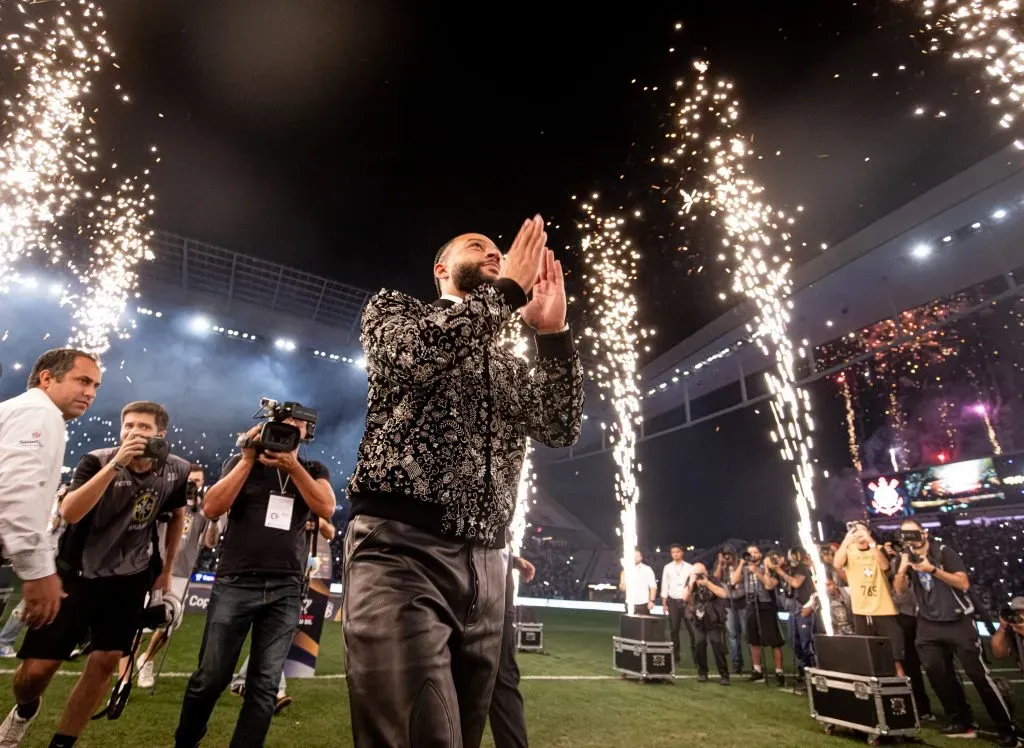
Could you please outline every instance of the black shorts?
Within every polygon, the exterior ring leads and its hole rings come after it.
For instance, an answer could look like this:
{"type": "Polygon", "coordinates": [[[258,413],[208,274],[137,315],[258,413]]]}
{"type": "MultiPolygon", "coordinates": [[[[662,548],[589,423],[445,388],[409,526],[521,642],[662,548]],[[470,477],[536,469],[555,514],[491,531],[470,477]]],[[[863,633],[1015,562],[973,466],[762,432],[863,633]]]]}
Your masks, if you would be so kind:
{"type": "Polygon", "coordinates": [[[778,613],[774,605],[767,603],[754,604],[748,602],[745,613],[747,620],[747,635],[748,643],[752,646],[783,647],[784,641],[778,619],[778,613]]]}
{"type": "Polygon", "coordinates": [[[18,654],[19,659],[67,660],[74,649],[86,639],[94,651],[129,653],[140,622],[140,616],[152,579],[149,570],[141,573],[129,576],[90,579],[60,575],[67,597],[63,599],[56,619],[50,625],[28,631],[18,654]]]}
{"type": "Polygon", "coordinates": [[[860,636],[873,636],[885,638],[890,641],[894,659],[899,662],[903,662],[905,655],[905,637],[903,629],[896,615],[890,616],[869,616],[853,615],[855,633],[860,636]]]}

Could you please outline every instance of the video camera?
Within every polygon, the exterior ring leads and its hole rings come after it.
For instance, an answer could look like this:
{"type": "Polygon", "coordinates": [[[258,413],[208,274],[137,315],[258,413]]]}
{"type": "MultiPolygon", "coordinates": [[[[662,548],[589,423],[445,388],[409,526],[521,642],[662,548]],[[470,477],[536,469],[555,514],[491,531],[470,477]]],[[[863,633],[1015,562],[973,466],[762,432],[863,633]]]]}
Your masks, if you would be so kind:
{"type": "Polygon", "coordinates": [[[290,452],[296,450],[302,441],[308,442],[313,440],[318,413],[315,409],[307,408],[296,402],[279,403],[269,398],[261,398],[260,408],[253,418],[266,420],[255,439],[250,439],[243,435],[237,443],[240,448],[254,447],[257,451],[290,452]],[[307,424],[305,440],[303,440],[297,427],[284,421],[290,418],[300,420],[307,424]]]}

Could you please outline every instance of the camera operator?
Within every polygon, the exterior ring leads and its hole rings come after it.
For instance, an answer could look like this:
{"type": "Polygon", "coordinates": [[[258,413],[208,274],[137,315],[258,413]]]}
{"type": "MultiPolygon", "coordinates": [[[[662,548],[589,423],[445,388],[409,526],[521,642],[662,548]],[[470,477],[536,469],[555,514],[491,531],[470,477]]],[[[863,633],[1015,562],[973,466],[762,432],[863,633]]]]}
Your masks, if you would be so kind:
{"type": "Polygon", "coordinates": [[[951,548],[944,545],[934,546],[922,526],[914,520],[904,520],[899,527],[905,548],[894,584],[898,591],[912,590],[918,606],[917,650],[932,687],[939,697],[949,722],[940,732],[949,737],[975,737],[973,715],[953,664],[954,654],[974,686],[999,732],[999,746],[1017,747],[1012,712],[983,662],[981,642],[973,621],[974,609],[967,596],[970,584],[962,558],[951,548]]]}
{"type": "MultiPolygon", "coordinates": [[[[201,465],[191,464],[189,468],[186,505],[181,539],[171,570],[170,588],[168,594],[179,602],[178,614],[168,628],[155,631],[152,635],[147,649],[138,659],[138,685],[143,688],[152,688],[155,684],[154,668],[153,664],[155,656],[164,646],[170,637],[181,625],[186,602],[185,597],[201,548],[213,549],[216,545],[219,537],[216,523],[212,523],[202,512],[202,491],[204,484],[205,474],[201,465]]],[[[161,546],[166,548],[167,524],[160,526],[161,546]]]]}
{"type": "Polygon", "coordinates": [[[743,563],[734,569],[730,581],[735,585],[742,584],[746,599],[747,625],[747,638],[750,645],[753,670],[749,681],[759,681],[765,678],[761,653],[764,646],[771,647],[777,685],[785,687],[782,647],[784,643],[778,621],[778,609],[774,591],[779,581],[766,569],[761,551],[756,545],[749,545],[743,557],[743,563]]]}
{"type": "Polygon", "coordinates": [[[1007,608],[1000,612],[1000,627],[992,638],[991,645],[993,656],[999,660],[1013,656],[1017,661],[1019,669],[1024,673],[1024,597],[1015,597],[1007,608]]]}
{"type": "Polygon", "coordinates": [[[708,678],[707,646],[710,641],[712,651],[719,673],[721,686],[730,686],[730,681],[724,636],[726,616],[726,602],[728,594],[725,588],[708,576],[706,568],[703,563],[696,563],[693,568],[683,593],[683,599],[687,607],[687,616],[692,622],[694,660],[698,671],[697,682],[707,682],[708,678]]]}
{"type": "Polygon", "coordinates": [[[626,609],[628,615],[649,615],[654,607],[657,590],[657,582],[653,569],[643,562],[643,555],[640,550],[636,550],[634,556],[634,566],[627,571],[623,571],[620,575],[620,589],[626,593],[626,609]]]}
{"type": "Polygon", "coordinates": [[[736,551],[730,546],[725,546],[717,557],[713,576],[726,586],[728,594],[728,604],[726,610],[726,632],[732,659],[733,671],[737,675],[742,674],[744,659],[743,653],[747,636],[746,621],[746,595],[742,586],[731,582],[732,574],[738,565],[736,551]]]}
{"type": "Polygon", "coordinates": [[[145,401],[126,404],[121,414],[121,446],[97,450],[83,456],[75,471],[71,487],[61,503],[60,513],[68,525],[59,543],[57,566],[66,596],[53,623],[27,633],[18,656],[22,661],[13,681],[17,703],[0,730],[0,745],[17,746],[39,710],[42,695],[61,666],[89,630],[91,650],[85,667],[69,697],[50,747],[57,748],[72,746],[93,715],[123,655],[130,653],[139,627],[146,595],[151,590],[167,590],[184,519],[188,462],[163,451],[160,457],[153,456],[158,444],[166,448],[167,411],[157,403],[145,401]],[[166,558],[161,566],[156,547],[156,519],[163,512],[172,512],[166,558]]]}
{"type": "MultiPolygon", "coordinates": [[[[330,543],[336,535],[336,529],[332,522],[318,517],[317,520],[307,525],[307,533],[310,537],[310,542],[307,573],[310,578],[330,580],[332,575],[330,543]],[[316,532],[327,542],[319,544],[317,554],[313,554],[314,536],[316,532]]],[[[251,654],[247,656],[230,683],[230,693],[244,697],[249,664],[251,654]]],[[[279,714],[292,703],[293,699],[287,693],[287,678],[282,670],[278,687],[275,708],[275,715],[279,714]]]]}
{"type": "Polygon", "coordinates": [[[689,618],[685,616],[684,592],[687,588],[693,565],[684,560],[684,550],[680,544],[673,544],[670,548],[671,562],[665,565],[662,575],[661,594],[663,609],[670,619],[670,636],[673,646],[674,659],[678,667],[680,652],[680,630],[685,621],[691,654],[696,664],[696,653],[693,629],[689,618]]]}
{"type": "Polygon", "coordinates": [[[875,541],[867,524],[859,520],[847,524],[847,534],[835,555],[834,566],[837,571],[845,573],[851,598],[855,629],[858,635],[883,637],[890,640],[897,676],[904,677],[903,662],[905,655],[905,643],[903,631],[899,624],[888,577],[889,561],[882,548],[875,541]]]}
{"type": "Polygon", "coordinates": [[[231,457],[224,465],[220,480],[207,490],[202,512],[212,521],[229,512],[216,578],[211,593],[197,671],[189,680],[175,737],[177,748],[195,748],[203,738],[215,704],[230,682],[244,642],[252,629],[252,643],[244,699],[230,745],[236,748],[257,748],[263,745],[274,714],[281,673],[299,621],[303,578],[307,565],[306,526],[310,512],[330,521],[336,506],[327,468],[318,462],[298,458],[299,445],[312,433],[316,413],[294,403],[262,403],[272,422],[255,426],[240,440],[241,454],[231,457]],[[268,451],[261,442],[270,424],[287,424],[296,430],[294,450],[286,452],[268,451]]]}
{"type": "MultiPolygon", "coordinates": [[[[934,722],[935,718],[925,684],[921,661],[916,649],[917,625],[917,603],[912,590],[908,588],[900,593],[893,583],[892,597],[897,610],[897,620],[903,632],[904,638],[904,656],[903,668],[905,675],[910,679],[919,717],[922,722],[934,722]]],[[[895,582],[895,576],[898,572],[902,547],[899,531],[896,531],[896,542],[889,541],[884,544],[884,552],[890,561],[891,581],[895,582]]]]}
{"type": "Polygon", "coordinates": [[[35,363],[28,380],[28,388],[24,393],[0,403],[0,541],[16,575],[22,580],[22,615],[26,624],[35,627],[54,622],[62,599],[62,590],[54,563],[56,538],[49,530],[50,511],[60,479],[66,444],[66,423],[83,415],[93,402],[100,384],[101,374],[94,357],[82,351],[65,348],[46,351],[35,363]]]}
{"type": "Polygon", "coordinates": [[[800,549],[792,549],[785,563],[779,563],[770,555],[766,562],[767,569],[782,581],[789,614],[789,634],[798,666],[798,684],[803,683],[806,669],[815,666],[815,656],[813,638],[816,628],[816,611],[812,597],[815,591],[806,554],[800,549]]]}

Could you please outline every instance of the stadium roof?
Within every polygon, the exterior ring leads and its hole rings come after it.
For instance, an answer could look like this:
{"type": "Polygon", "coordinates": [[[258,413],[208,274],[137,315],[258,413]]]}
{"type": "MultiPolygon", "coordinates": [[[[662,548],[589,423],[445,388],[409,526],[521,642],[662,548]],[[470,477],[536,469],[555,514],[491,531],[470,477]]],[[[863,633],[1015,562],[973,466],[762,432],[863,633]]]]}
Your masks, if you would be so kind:
{"type": "Polygon", "coordinates": [[[154,243],[154,261],[140,264],[140,276],[147,303],[168,302],[183,304],[232,317],[237,325],[252,330],[271,330],[278,335],[294,335],[309,344],[329,342],[345,346],[357,345],[358,328],[361,311],[370,294],[363,289],[165,231],[157,231],[154,243]]]}
{"type": "MultiPolygon", "coordinates": [[[[1024,291],[1015,279],[1024,271],[1024,155],[1014,147],[995,154],[837,244],[794,271],[793,335],[809,349],[930,301],[982,284],[981,297],[988,300],[1024,291]]],[[[737,306],[644,367],[643,375],[645,436],[686,426],[751,403],[745,396],[752,377],[770,364],[751,339],[747,326],[755,317],[752,304],[737,306]],[[710,412],[703,408],[688,419],[689,406],[699,397],[742,381],[735,405],[710,412]]],[[[567,458],[601,449],[602,434],[592,427],[575,451],[564,450],[554,458],[567,458]]]]}

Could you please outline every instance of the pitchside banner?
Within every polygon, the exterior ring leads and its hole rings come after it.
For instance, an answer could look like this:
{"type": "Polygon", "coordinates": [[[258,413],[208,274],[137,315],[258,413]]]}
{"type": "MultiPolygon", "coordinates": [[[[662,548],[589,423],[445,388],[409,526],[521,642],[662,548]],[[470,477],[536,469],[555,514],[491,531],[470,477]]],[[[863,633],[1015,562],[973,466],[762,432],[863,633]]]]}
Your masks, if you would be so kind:
{"type": "Polygon", "coordinates": [[[330,596],[329,587],[329,580],[313,579],[302,602],[299,625],[292,642],[284,668],[284,673],[287,678],[310,678],[314,676],[319,649],[319,641],[322,633],[325,616],[330,596]]]}

